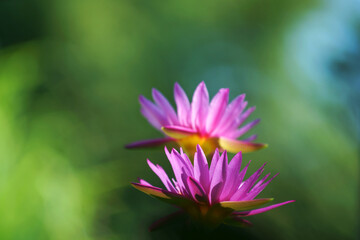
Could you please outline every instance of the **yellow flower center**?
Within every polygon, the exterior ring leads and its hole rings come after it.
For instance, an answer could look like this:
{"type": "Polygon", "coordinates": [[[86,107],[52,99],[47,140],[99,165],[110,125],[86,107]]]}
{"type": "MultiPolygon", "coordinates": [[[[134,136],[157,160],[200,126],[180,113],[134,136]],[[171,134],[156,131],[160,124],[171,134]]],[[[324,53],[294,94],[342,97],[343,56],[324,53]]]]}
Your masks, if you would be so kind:
{"type": "Polygon", "coordinates": [[[196,135],[192,135],[182,138],[176,140],[179,145],[180,145],[190,158],[190,159],[194,159],[189,156],[193,156],[195,153],[197,144],[199,144],[203,150],[205,154],[205,155],[209,156],[214,152],[216,148],[219,148],[218,139],[219,138],[212,138],[196,135]]]}

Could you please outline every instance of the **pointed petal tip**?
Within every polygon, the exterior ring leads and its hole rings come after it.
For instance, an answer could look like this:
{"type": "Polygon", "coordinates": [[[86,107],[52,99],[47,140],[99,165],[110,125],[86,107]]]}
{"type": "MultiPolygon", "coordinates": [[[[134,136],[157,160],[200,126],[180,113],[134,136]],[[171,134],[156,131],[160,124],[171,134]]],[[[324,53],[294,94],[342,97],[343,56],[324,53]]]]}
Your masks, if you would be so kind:
{"type": "Polygon", "coordinates": [[[181,89],[181,85],[177,82],[174,83],[174,88],[179,88],[180,87],[181,89]]]}
{"type": "Polygon", "coordinates": [[[150,166],[151,165],[155,165],[148,159],[146,159],[147,164],[150,166]]]}
{"type": "Polygon", "coordinates": [[[162,95],[159,90],[155,89],[157,88],[152,88],[151,92],[152,90],[152,94],[153,98],[157,98],[155,97],[162,95]]]}
{"type": "Polygon", "coordinates": [[[181,93],[183,90],[181,86],[178,82],[175,82],[174,87],[174,93],[176,94],[177,93],[181,93]]]}
{"type": "Polygon", "coordinates": [[[148,99],[144,96],[143,95],[139,95],[138,99],[141,104],[145,101],[148,99]]]}
{"type": "Polygon", "coordinates": [[[242,159],[242,152],[241,151],[237,153],[233,156],[236,157],[240,157],[238,158],[242,159]]]}
{"type": "Polygon", "coordinates": [[[222,88],[218,91],[221,92],[224,94],[228,94],[230,90],[228,89],[230,88],[222,88]]]}
{"type": "Polygon", "coordinates": [[[170,153],[166,145],[164,148],[164,150],[167,156],[171,154],[170,153]]]}
{"type": "Polygon", "coordinates": [[[243,217],[255,215],[266,212],[273,209],[290,203],[295,202],[295,200],[290,200],[285,202],[284,202],[268,206],[263,208],[250,210],[248,211],[240,212],[236,212],[232,214],[243,217]]]}
{"type": "Polygon", "coordinates": [[[198,84],[197,88],[203,89],[207,89],[206,86],[206,85],[204,81],[202,81],[198,84]]]}

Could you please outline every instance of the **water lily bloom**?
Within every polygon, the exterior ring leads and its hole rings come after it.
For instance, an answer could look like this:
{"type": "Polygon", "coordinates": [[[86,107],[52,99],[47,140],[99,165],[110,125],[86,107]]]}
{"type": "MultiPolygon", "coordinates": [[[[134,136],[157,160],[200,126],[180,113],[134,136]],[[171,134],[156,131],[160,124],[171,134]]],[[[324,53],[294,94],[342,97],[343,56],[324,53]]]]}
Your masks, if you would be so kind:
{"type": "Polygon", "coordinates": [[[154,127],[163,132],[166,136],[165,138],[148,140],[137,142],[127,145],[127,148],[156,146],[174,142],[185,150],[184,151],[192,155],[195,151],[196,145],[199,143],[207,155],[212,154],[217,147],[221,151],[226,150],[233,153],[242,152],[251,152],[266,147],[266,144],[256,143],[251,142],[257,138],[255,134],[246,139],[242,140],[237,139],[243,135],[256,125],[261,119],[257,119],[243,126],[241,126],[252,112],[256,109],[252,107],[244,111],[247,105],[244,94],[238,96],[228,105],[229,89],[220,89],[209,104],[209,95],[205,83],[201,82],[197,87],[193,95],[191,104],[186,94],[179,84],[175,83],[174,90],[174,96],[177,107],[177,113],[173,108],[166,98],[157,90],[153,88],[152,93],[154,103],[142,96],[139,97],[141,108],[141,113],[154,127]]]}
{"type": "Polygon", "coordinates": [[[165,151],[174,173],[175,178],[170,179],[162,167],[147,160],[148,164],[154,173],[160,178],[166,189],[162,189],[154,186],[142,179],[139,179],[139,183],[131,183],[135,188],[151,196],[162,200],[171,204],[175,205],[198,221],[211,225],[217,225],[222,222],[233,224],[248,224],[249,222],[242,217],[250,216],[265,212],[294,201],[288,201],[256,209],[256,208],[273,200],[273,198],[265,198],[255,199],[261,192],[273,179],[276,175],[269,179],[270,173],[259,180],[260,176],[264,169],[265,164],[249,177],[245,180],[245,175],[247,171],[249,163],[241,170],[242,157],[241,153],[236,154],[229,163],[226,151],[220,155],[217,149],[213,155],[211,163],[209,168],[207,159],[201,147],[197,145],[193,163],[184,152],[180,149],[180,153],[173,149],[170,154],[165,146],[165,151]]]}

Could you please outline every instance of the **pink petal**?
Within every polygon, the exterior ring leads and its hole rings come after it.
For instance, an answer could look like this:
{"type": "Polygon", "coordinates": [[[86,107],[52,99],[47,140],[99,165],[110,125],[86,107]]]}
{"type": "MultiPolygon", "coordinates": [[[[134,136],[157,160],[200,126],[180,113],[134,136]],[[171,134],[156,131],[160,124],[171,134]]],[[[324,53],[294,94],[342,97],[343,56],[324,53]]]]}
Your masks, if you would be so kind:
{"type": "Polygon", "coordinates": [[[213,156],[210,167],[209,172],[210,182],[214,173],[215,168],[220,157],[218,148],[216,148],[214,153],[213,156]]]}
{"type": "Polygon", "coordinates": [[[170,154],[168,150],[165,146],[165,152],[172,167],[175,177],[176,178],[179,190],[185,193],[187,193],[187,191],[183,182],[181,178],[182,171],[181,166],[181,162],[180,164],[174,156],[173,154],[173,150],[170,154]]]}
{"type": "Polygon", "coordinates": [[[262,184],[267,178],[270,174],[267,174],[262,180],[257,183],[254,187],[247,195],[245,199],[254,199],[257,195],[261,193],[261,192],[278,174],[274,175],[271,179],[266,182],[267,183],[262,184]]]}
{"type": "Polygon", "coordinates": [[[125,146],[127,148],[132,149],[130,148],[147,147],[152,147],[163,146],[167,143],[174,142],[175,140],[171,138],[162,138],[160,139],[156,139],[144,140],[132,143],[125,146]]]}
{"type": "Polygon", "coordinates": [[[190,104],[187,95],[178,83],[175,83],[174,90],[174,96],[177,107],[177,111],[178,119],[181,125],[188,126],[192,125],[190,123],[189,125],[190,111],[190,104]]]}
{"type": "Polygon", "coordinates": [[[242,140],[242,141],[246,141],[250,142],[256,140],[257,136],[256,133],[255,135],[251,135],[251,136],[247,138],[242,140]]]}
{"type": "Polygon", "coordinates": [[[237,178],[237,185],[236,187],[238,188],[240,184],[243,180],[246,174],[248,168],[251,161],[251,159],[246,166],[242,169],[238,177],[237,178]]]}
{"type": "Polygon", "coordinates": [[[170,124],[174,124],[174,125],[179,123],[177,117],[177,116],[173,108],[168,101],[158,90],[154,89],[152,89],[152,95],[154,100],[156,104],[160,107],[167,117],[167,118],[170,123],[170,124]]]}
{"type": "Polygon", "coordinates": [[[221,193],[226,179],[227,169],[227,154],[225,150],[222,155],[219,159],[214,170],[210,186],[210,203],[212,204],[218,202],[221,193]]]}
{"type": "MultiPolygon", "coordinates": [[[[174,149],[173,149],[171,153],[173,157],[178,163],[184,173],[185,172],[188,176],[192,176],[193,168],[192,164],[191,163],[188,159],[184,158],[183,157],[181,154],[174,149]]],[[[184,153],[183,155],[185,155],[184,153]]]]}
{"type": "Polygon", "coordinates": [[[205,127],[206,119],[208,111],[209,103],[209,97],[208,92],[206,86],[204,82],[201,82],[197,87],[194,93],[191,106],[191,117],[192,127],[197,130],[201,133],[205,133],[205,127]]]}
{"type": "Polygon", "coordinates": [[[273,209],[284,205],[290,203],[295,202],[295,200],[290,200],[285,202],[276,204],[266,207],[258,209],[250,210],[251,211],[238,212],[234,212],[233,214],[238,216],[242,216],[242,217],[254,215],[262,213],[273,209]]]}
{"type": "Polygon", "coordinates": [[[236,192],[231,198],[232,201],[238,201],[242,199],[246,195],[262,173],[266,164],[265,162],[255,173],[254,173],[240,186],[236,192]]]}
{"type": "Polygon", "coordinates": [[[239,115],[226,130],[223,131],[224,136],[228,137],[233,138],[234,132],[249,116],[252,112],[256,109],[255,106],[248,108],[243,114],[241,114],[239,115]]]}
{"type": "Polygon", "coordinates": [[[157,123],[157,125],[161,125],[162,126],[167,125],[170,123],[169,122],[164,114],[164,112],[160,109],[153,103],[147,99],[143,96],[139,96],[139,101],[141,105],[143,110],[142,111],[143,115],[152,123],[158,122],[157,123]]]}
{"type": "Polygon", "coordinates": [[[189,168],[191,171],[191,176],[194,176],[194,171],[192,165],[192,163],[188,156],[184,153],[182,148],[180,148],[180,154],[182,158],[185,162],[185,163],[189,168]]]}
{"type": "Polygon", "coordinates": [[[253,121],[240,128],[233,132],[234,133],[227,136],[234,138],[237,138],[241,136],[247,132],[256,125],[260,122],[260,119],[257,119],[253,121]]]}
{"type": "Polygon", "coordinates": [[[139,181],[141,185],[148,186],[154,187],[151,185],[151,184],[146,181],[142,179],[138,178],[139,181]]]}
{"type": "Polygon", "coordinates": [[[256,110],[256,107],[254,106],[252,107],[251,107],[248,109],[242,114],[241,114],[237,120],[237,126],[234,127],[237,128],[250,116],[250,114],[256,110]]]}
{"type": "Polygon", "coordinates": [[[229,95],[229,89],[220,89],[218,93],[215,95],[210,104],[209,110],[206,121],[206,132],[210,133],[217,127],[219,122],[223,116],[224,112],[225,112],[228,101],[229,95]]]}
{"type": "Polygon", "coordinates": [[[176,191],[171,182],[168,176],[162,167],[158,165],[156,166],[148,159],[147,158],[147,162],[149,166],[153,171],[160,179],[168,191],[175,193],[176,193],[176,191]]]}
{"type": "Polygon", "coordinates": [[[228,199],[229,194],[230,196],[237,190],[238,186],[236,180],[238,179],[241,166],[242,158],[241,152],[239,152],[239,153],[235,155],[228,165],[227,176],[223,191],[220,197],[220,201],[227,199],[228,199]]]}
{"type": "Polygon", "coordinates": [[[190,167],[188,164],[174,148],[171,153],[171,155],[168,151],[166,147],[165,150],[171,165],[174,172],[174,174],[180,189],[184,195],[185,195],[189,196],[190,194],[188,190],[187,182],[187,178],[188,176],[192,176],[192,172],[190,167]]]}
{"type": "Polygon", "coordinates": [[[205,190],[206,191],[208,191],[209,185],[209,169],[207,160],[205,155],[203,151],[200,146],[201,145],[197,145],[196,148],[197,150],[194,156],[194,178],[199,181],[202,186],[205,190]]]}
{"type": "Polygon", "coordinates": [[[238,116],[243,110],[246,106],[247,102],[244,103],[245,93],[241,95],[237,96],[227,107],[225,112],[220,122],[213,132],[212,135],[218,135],[216,134],[222,135],[223,132],[228,129],[238,116]]]}
{"type": "Polygon", "coordinates": [[[151,125],[157,129],[161,130],[162,124],[152,113],[152,112],[147,109],[142,107],[140,110],[141,114],[146,118],[151,125]]]}
{"type": "Polygon", "coordinates": [[[195,201],[202,202],[208,202],[208,199],[206,194],[205,191],[201,185],[202,184],[199,184],[197,180],[191,177],[188,177],[187,181],[192,197],[195,201]]]}

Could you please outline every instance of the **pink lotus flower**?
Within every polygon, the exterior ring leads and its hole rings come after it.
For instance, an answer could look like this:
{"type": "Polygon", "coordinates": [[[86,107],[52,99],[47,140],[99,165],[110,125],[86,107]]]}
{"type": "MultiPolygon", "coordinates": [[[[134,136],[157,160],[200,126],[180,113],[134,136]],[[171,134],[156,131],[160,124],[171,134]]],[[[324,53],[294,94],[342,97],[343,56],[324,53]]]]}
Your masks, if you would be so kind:
{"type": "Polygon", "coordinates": [[[177,106],[177,114],[166,98],[157,90],[153,88],[152,93],[155,103],[151,102],[143,96],[139,97],[141,108],[141,112],[148,121],[156,128],[162,131],[167,137],[159,139],[148,140],[137,142],[127,145],[128,148],[164,145],[171,142],[175,142],[183,148],[186,153],[193,154],[197,144],[201,145],[207,155],[212,154],[217,147],[221,151],[226,150],[229,152],[236,153],[240,151],[244,153],[254,151],[266,147],[266,144],[255,143],[251,142],[256,139],[256,134],[244,140],[236,140],[241,136],[247,132],[261,120],[257,119],[241,127],[240,127],[248,117],[255,109],[255,106],[244,111],[248,103],[244,100],[245,94],[239,95],[228,105],[229,89],[221,89],[213,98],[209,105],[209,95],[205,83],[201,82],[197,87],[192,98],[192,103],[190,103],[186,94],[179,84],[175,83],[174,92],[175,101],[177,106]]]}
{"type": "Polygon", "coordinates": [[[257,182],[264,169],[265,164],[258,170],[245,180],[245,175],[248,168],[248,163],[240,172],[242,159],[241,153],[236,154],[229,164],[226,151],[220,156],[217,148],[213,156],[210,167],[201,146],[197,145],[197,151],[194,156],[194,164],[180,148],[180,153],[173,149],[170,154],[165,147],[165,151],[174,172],[175,179],[170,179],[161,166],[155,165],[148,160],[147,161],[150,167],[165,185],[166,190],[153,186],[141,178],[139,183],[131,183],[135,188],[151,196],[177,206],[183,211],[187,212],[196,220],[212,225],[216,225],[222,222],[229,223],[234,223],[247,224],[248,222],[241,218],[268,211],[274,208],[284,205],[293,201],[284,202],[258,209],[253,209],[271,201],[274,198],[267,198],[255,199],[260,192],[269,184],[276,175],[269,179],[270,173],[257,182]]]}

